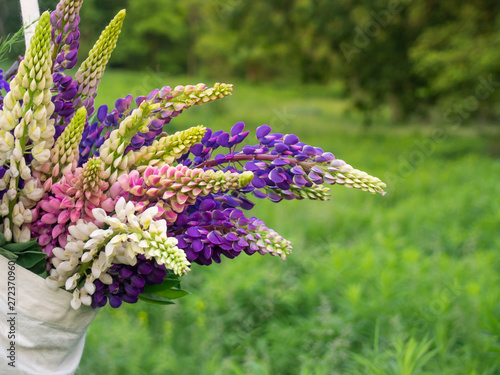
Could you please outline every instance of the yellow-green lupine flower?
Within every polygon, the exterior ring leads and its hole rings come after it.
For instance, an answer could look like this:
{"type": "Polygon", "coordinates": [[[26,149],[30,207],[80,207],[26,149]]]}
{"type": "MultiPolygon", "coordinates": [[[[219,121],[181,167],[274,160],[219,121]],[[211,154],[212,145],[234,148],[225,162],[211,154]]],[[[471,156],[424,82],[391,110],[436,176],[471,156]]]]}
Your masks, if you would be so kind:
{"type": "Polygon", "coordinates": [[[41,168],[42,173],[41,178],[43,180],[50,178],[57,180],[59,176],[63,175],[67,169],[73,170],[77,167],[79,156],[79,150],[78,148],[82,137],[82,133],[87,119],[87,112],[84,106],[77,110],[70,123],[65,129],[59,138],[51,151],[50,160],[45,163],[41,168]]]}
{"type": "MultiPolygon", "coordinates": [[[[311,187],[291,185],[289,191],[293,195],[295,199],[308,199],[325,201],[330,199],[330,189],[322,185],[312,185],[311,187]]],[[[280,193],[284,196],[283,191],[280,193]]]]}
{"type": "Polygon", "coordinates": [[[0,129],[6,132],[14,130],[15,142],[3,133],[3,141],[1,145],[0,165],[8,163],[13,155],[17,164],[24,155],[25,148],[29,139],[33,142],[33,148],[39,144],[45,142],[43,149],[37,148],[38,153],[33,154],[35,161],[43,160],[47,155],[43,150],[50,150],[53,143],[54,129],[53,125],[49,119],[53,112],[54,106],[51,100],[50,88],[52,84],[50,49],[50,14],[46,12],[41,16],[30,46],[26,52],[25,58],[21,63],[17,74],[11,83],[11,90],[5,97],[3,110],[0,114],[0,129]]]}
{"type": "Polygon", "coordinates": [[[54,140],[55,128],[50,117],[54,110],[54,105],[51,100],[52,96],[50,89],[52,85],[51,34],[50,15],[46,11],[41,17],[36,27],[34,36],[16,75],[10,85],[11,90],[5,97],[3,110],[0,114],[0,135],[3,139],[0,143],[0,164],[9,166],[0,185],[8,189],[5,195],[8,200],[8,210],[7,214],[4,206],[0,211],[3,216],[9,216],[8,225],[4,225],[4,233],[9,234],[16,242],[30,240],[27,226],[20,224],[20,216],[13,213],[21,210],[17,201],[22,200],[23,209],[31,209],[44,193],[36,179],[31,177],[31,170],[26,164],[24,156],[27,151],[34,157],[31,166],[35,170],[49,159],[54,140]],[[20,195],[18,189],[20,178],[26,182],[20,195]],[[13,130],[13,137],[7,134],[13,130]]]}
{"type": "Polygon", "coordinates": [[[386,184],[376,177],[370,175],[365,172],[355,169],[351,165],[347,164],[340,165],[336,168],[333,162],[328,168],[329,174],[324,176],[325,181],[330,180],[329,183],[335,183],[341,185],[345,185],[346,187],[360,189],[374,194],[378,192],[383,195],[385,195],[384,187],[386,187],[386,184]]]}
{"type": "Polygon", "coordinates": [[[99,154],[104,163],[105,172],[108,174],[110,183],[115,182],[118,175],[118,171],[127,171],[127,166],[135,163],[135,155],[131,152],[125,154],[125,150],[134,135],[140,132],[144,133],[148,131],[148,125],[153,119],[150,115],[155,110],[160,108],[160,103],[152,104],[146,100],[140,104],[140,106],[121,122],[119,128],[112,131],[109,137],[102,145],[99,150],[99,154]]]}
{"type": "Polygon", "coordinates": [[[177,132],[172,135],[168,135],[155,140],[151,146],[143,146],[140,150],[133,153],[134,157],[130,159],[136,161],[128,166],[130,168],[132,167],[140,171],[144,170],[148,165],[153,166],[161,167],[167,164],[172,165],[175,160],[179,158],[184,154],[189,151],[190,147],[201,141],[207,129],[201,125],[177,132]]]}
{"type": "Polygon", "coordinates": [[[135,165],[136,159],[136,155],[132,151],[127,152],[129,146],[138,133],[147,133],[151,130],[149,126],[155,119],[164,120],[169,120],[191,106],[205,103],[230,95],[232,91],[232,84],[216,83],[213,88],[208,88],[203,84],[199,84],[195,86],[178,86],[174,89],[167,87],[152,92],[147,99],[144,99],[135,110],[120,123],[119,128],[111,132],[109,139],[104,142],[99,150],[100,157],[106,163],[106,170],[109,174],[109,183],[114,183],[119,175],[129,172],[129,166],[135,165]]]}
{"type": "Polygon", "coordinates": [[[115,48],[123,23],[126,14],[126,10],[121,10],[114,18],[101,34],[98,40],[90,51],[87,59],[82,64],[75,75],[75,78],[79,84],[78,93],[74,101],[75,107],[82,106],[87,108],[89,116],[93,114],[94,110],[94,99],[97,94],[97,88],[112,53],[115,48]]]}

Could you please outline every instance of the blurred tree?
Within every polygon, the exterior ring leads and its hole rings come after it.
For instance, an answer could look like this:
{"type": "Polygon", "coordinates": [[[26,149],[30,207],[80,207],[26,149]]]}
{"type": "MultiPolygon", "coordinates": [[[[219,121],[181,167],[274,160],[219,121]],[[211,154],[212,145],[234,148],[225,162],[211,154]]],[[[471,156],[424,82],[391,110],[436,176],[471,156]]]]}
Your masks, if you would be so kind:
{"type": "Polygon", "coordinates": [[[286,0],[262,1],[245,2],[241,1],[234,1],[230,3],[224,3],[220,0],[209,9],[211,13],[207,25],[206,31],[200,40],[200,44],[197,51],[204,65],[211,65],[210,61],[213,56],[209,51],[207,56],[204,49],[213,46],[217,54],[227,60],[225,65],[229,65],[236,74],[245,76],[249,80],[267,80],[277,76],[292,76],[296,70],[294,54],[297,50],[297,41],[293,28],[291,17],[294,2],[286,0]]]}
{"type": "Polygon", "coordinates": [[[410,51],[410,58],[413,62],[415,73],[426,80],[427,85],[418,92],[417,97],[422,100],[426,100],[443,108],[445,119],[461,123],[474,115],[481,115],[497,117],[500,115],[499,101],[500,97],[500,41],[500,5],[498,1],[487,0],[465,1],[458,7],[454,1],[437,1],[426,0],[420,2],[425,5],[415,10],[414,17],[428,20],[410,51]]]}
{"type": "MultiPolygon", "coordinates": [[[[181,2],[173,0],[85,0],[82,10],[81,39],[81,57],[85,55],[109,21],[120,9],[127,8],[127,17],[117,49],[111,61],[112,66],[130,69],[152,69],[177,74],[201,74],[225,79],[241,76],[253,81],[282,79],[301,83],[339,81],[343,83],[355,107],[364,113],[367,125],[376,110],[389,108],[394,122],[400,122],[413,114],[423,114],[436,105],[443,109],[444,117],[460,121],[479,115],[500,117],[498,81],[500,81],[500,3],[496,0],[464,0],[458,4],[452,0],[257,0],[251,2],[240,0],[186,0],[181,2]]],[[[0,1],[0,36],[16,31],[20,25],[18,1],[0,1]]],[[[58,0],[39,0],[42,9],[53,9],[58,0]]]]}
{"type": "Polygon", "coordinates": [[[307,0],[297,1],[297,16],[299,20],[299,30],[307,30],[300,35],[307,35],[309,41],[303,44],[303,57],[315,56],[311,49],[316,50],[315,62],[323,72],[322,78],[333,78],[342,80],[354,101],[354,105],[365,113],[366,122],[370,123],[371,113],[383,104],[388,103],[391,109],[393,122],[399,122],[415,109],[414,92],[424,83],[414,72],[408,51],[418,36],[421,28],[420,24],[410,22],[410,9],[406,3],[397,1],[389,2],[381,0],[341,0],[337,1],[321,0],[313,3],[307,0]]]}

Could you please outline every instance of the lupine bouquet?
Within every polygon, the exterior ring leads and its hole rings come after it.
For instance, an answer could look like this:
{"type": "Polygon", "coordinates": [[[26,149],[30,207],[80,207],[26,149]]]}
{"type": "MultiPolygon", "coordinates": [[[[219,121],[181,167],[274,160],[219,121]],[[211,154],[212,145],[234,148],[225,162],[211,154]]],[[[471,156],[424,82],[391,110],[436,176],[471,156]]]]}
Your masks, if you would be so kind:
{"type": "Polygon", "coordinates": [[[94,103],[99,83],[118,38],[126,12],[120,11],[103,32],[86,59],[72,77],[66,71],[76,66],[79,43],[79,12],[83,0],[61,0],[53,13],[45,12],[38,22],[34,36],[16,74],[7,86],[0,81],[0,215],[1,219],[0,254],[44,277],[49,287],[65,289],[73,294],[72,307],[77,310],[82,304],[98,308],[109,304],[116,309],[124,302],[135,303],[140,299],[165,305],[187,293],[180,289],[179,278],[190,270],[193,263],[204,265],[220,262],[222,256],[232,259],[241,254],[268,254],[285,259],[292,249],[291,243],[265,225],[263,221],[248,214],[254,205],[252,198],[269,199],[274,202],[296,199],[328,200],[330,190],[323,185],[339,184],[383,195],[383,182],[335,158],[333,154],[301,142],[296,135],[274,133],[268,125],[258,126],[253,146],[247,139],[249,133],[242,122],[236,123],[228,132],[197,126],[171,134],[166,133],[169,122],[191,106],[204,104],[232,94],[232,85],[219,83],[210,88],[202,84],[159,88],[144,96],[119,98],[113,108],[102,106],[95,111],[94,103]]]}

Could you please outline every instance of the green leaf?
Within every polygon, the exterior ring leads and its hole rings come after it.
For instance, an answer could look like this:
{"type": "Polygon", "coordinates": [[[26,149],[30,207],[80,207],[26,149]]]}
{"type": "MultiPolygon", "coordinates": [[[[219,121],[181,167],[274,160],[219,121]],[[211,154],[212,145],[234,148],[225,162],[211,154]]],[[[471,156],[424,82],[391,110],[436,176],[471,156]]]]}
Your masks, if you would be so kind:
{"type": "Polygon", "coordinates": [[[169,299],[176,299],[181,298],[189,294],[188,292],[180,289],[166,289],[154,293],[155,295],[169,299]]]}
{"type": "Polygon", "coordinates": [[[167,289],[170,289],[174,287],[178,287],[180,283],[181,282],[177,279],[167,279],[161,284],[153,285],[149,285],[145,287],[145,293],[157,293],[167,289]]]}
{"type": "Polygon", "coordinates": [[[167,299],[154,294],[148,293],[141,293],[139,296],[140,299],[146,302],[154,304],[167,305],[174,304],[174,302],[167,299]]]}
{"type": "Polygon", "coordinates": [[[18,257],[17,255],[0,247],[0,255],[4,256],[6,258],[10,261],[16,261],[18,257]]]}
{"type": "Polygon", "coordinates": [[[41,261],[45,261],[46,259],[46,254],[42,252],[32,251],[27,251],[20,253],[17,262],[17,264],[27,269],[29,269],[33,267],[33,266],[41,261]]]}
{"type": "Polygon", "coordinates": [[[7,242],[5,237],[3,233],[0,232],[0,247],[4,246],[7,242]]]}
{"type": "Polygon", "coordinates": [[[3,246],[3,248],[14,253],[16,253],[28,250],[33,250],[38,249],[36,250],[41,250],[41,248],[39,244],[38,244],[36,240],[32,240],[32,241],[20,243],[8,243],[3,246]]]}
{"type": "Polygon", "coordinates": [[[31,267],[28,269],[32,272],[43,278],[46,278],[47,276],[46,265],[46,259],[44,258],[37,263],[35,264],[31,267]]]}
{"type": "Polygon", "coordinates": [[[5,237],[1,233],[0,238],[0,243],[2,243],[0,250],[0,254],[6,257],[7,259],[15,261],[18,265],[44,278],[46,277],[46,260],[47,254],[41,251],[41,246],[34,240],[23,243],[6,243],[5,237]]]}

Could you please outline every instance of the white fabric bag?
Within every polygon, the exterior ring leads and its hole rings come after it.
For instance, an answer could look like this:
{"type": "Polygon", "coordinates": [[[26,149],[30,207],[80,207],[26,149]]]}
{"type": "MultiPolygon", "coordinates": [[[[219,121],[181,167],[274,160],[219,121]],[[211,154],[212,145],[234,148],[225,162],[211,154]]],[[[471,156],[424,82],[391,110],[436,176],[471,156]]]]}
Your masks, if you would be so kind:
{"type": "Polygon", "coordinates": [[[47,287],[44,279],[25,269],[16,265],[14,273],[14,281],[9,282],[9,264],[6,258],[0,255],[0,374],[66,375],[75,373],[81,358],[85,341],[85,335],[89,325],[95,317],[98,311],[84,305],[78,310],[73,310],[70,305],[72,294],[61,289],[54,291],[47,287]],[[15,308],[12,312],[12,288],[10,296],[8,286],[15,284],[15,308]],[[15,368],[9,365],[13,358],[8,358],[12,349],[11,340],[14,344],[15,368]],[[9,339],[12,333],[16,335],[13,340],[9,339]],[[16,324],[11,327],[12,318],[16,324]]]}

